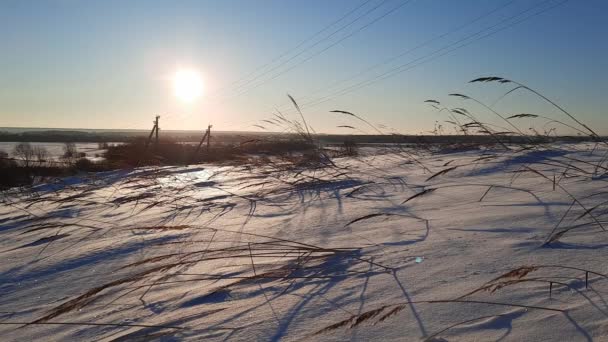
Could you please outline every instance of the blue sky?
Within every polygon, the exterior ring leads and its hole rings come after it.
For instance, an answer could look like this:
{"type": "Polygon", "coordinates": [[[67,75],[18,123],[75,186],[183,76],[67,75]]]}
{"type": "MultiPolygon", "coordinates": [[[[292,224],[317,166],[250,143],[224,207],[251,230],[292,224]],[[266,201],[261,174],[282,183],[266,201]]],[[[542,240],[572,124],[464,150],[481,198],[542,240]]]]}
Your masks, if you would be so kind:
{"type": "MultiPolygon", "coordinates": [[[[328,112],[334,109],[347,110],[403,133],[416,133],[431,130],[435,122],[447,119],[423,103],[424,99],[435,98],[451,106],[469,108],[490,122],[493,118],[471,103],[464,103],[448,98],[447,93],[462,92],[491,103],[509,88],[503,86],[466,84],[468,80],[479,76],[496,75],[514,79],[539,90],[603,133],[608,133],[603,99],[608,75],[607,2],[603,0],[571,0],[559,5],[563,0],[369,0],[296,1],[292,0],[151,1],[3,0],[0,5],[0,126],[68,127],[77,128],[148,128],[154,115],[161,114],[161,127],[165,129],[202,129],[210,122],[219,130],[257,130],[253,125],[271,116],[274,107],[293,115],[286,94],[292,94],[299,101],[310,124],[319,132],[351,132],[337,125],[359,125],[346,117],[328,112]],[[205,87],[204,95],[192,103],[183,103],[171,92],[171,76],[180,68],[196,69],[202,76],[205,87]],[[553,9],[431,60],[436,52],[485,29],[499,29],[507,24],[555,5],[553,9]],[[413,63],[411,69],[361,88],[355,86],[406,63],[413,63]],[[237,82],[287,51],[286,56],[261,71],[271,70],[239,88],[237,82]],[[288,62],[289,57],[301,52],[294,47],[360,5],[359,9],[302,46],[303,52],[288,62]],[[357,76],[362,71],[439,36],[443,36],[389,63],[357,76]],[[310,48],[305,49],[334,31],[338,32],[310,48]]],[[[557,112],[536,98],[523,93],[516,93],[495,106],[503,114],[536,113],[563,119],[557,112]]],[[[522,127],[544,128],[541,121],[521,121],[522,127]]]]}

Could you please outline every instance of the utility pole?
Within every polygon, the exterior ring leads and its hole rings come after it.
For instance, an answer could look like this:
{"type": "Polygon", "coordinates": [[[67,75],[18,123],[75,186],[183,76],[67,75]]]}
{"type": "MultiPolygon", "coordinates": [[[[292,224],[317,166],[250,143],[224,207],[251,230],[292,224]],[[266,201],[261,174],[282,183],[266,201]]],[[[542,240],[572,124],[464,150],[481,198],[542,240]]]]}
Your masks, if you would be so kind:
{"type": "Polygon", "coordinates": [[[146,142],[145,147],[145,149],[146,151],[151,141],[154,134],[156,133],[156,144],[158,144],[158,120],[160,116],[157,115],[155,121],[153,121],[153,127],[146,142]]]}
{"type": "Polygon", "coordinates": [[[158,124],[160,116],[158,115],[157,114],[155,121],[154,128],[155,126],[155,143],[156,147],[158,147],[159,139],[159,126],[158,124]]]}
{"type": "Polygon", "coordinates": [[[207,141],[207,152],[209,152],[210,140],[211,131],[212,125],[208,125],[208,127],[206,131],[198,145],[194,155],[196,157],[198,154],[205,140],[207,141]]]}
{"type": "MultiPolygon", "coordinates": [[[[154,134],[156,134],[156,138],[155,143],[156,147],[158,147],[158,134],[159,136],[158,129],[158,122],[160,117],[158,114],[153,122],[153,127],[151,131],[145,144],[143,156],[145,156],[147,152],[148,148],[154,134]]],[[[141,155],[140,158],[137,163],[137,165],[139,165],[141,161],[141,155]]]]}
{"type": "Polygon", "coordinates": [[[211,131],[212,125],[209,124],[208,126],[207,133],[207,152],[209,155],[210,145],[211,131]]]}

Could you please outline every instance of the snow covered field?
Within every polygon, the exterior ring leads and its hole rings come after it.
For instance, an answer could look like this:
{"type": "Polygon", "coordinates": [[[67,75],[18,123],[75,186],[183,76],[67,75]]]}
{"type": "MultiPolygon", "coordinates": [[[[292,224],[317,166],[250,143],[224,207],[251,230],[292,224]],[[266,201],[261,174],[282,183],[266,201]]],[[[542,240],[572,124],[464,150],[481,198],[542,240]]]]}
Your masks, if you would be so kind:
{"type": "MultiPolygon", "coordinates": [[[[101,155],[105,152],[105,149],[100,149],[97,143],[75,143],[76,149],[78,153],[85,153],[86,158],[93,160],[99,160],[101,155]]],[[[63,156],[65,143],[54,143],[48,142],[44,143],[36,142],[29,143],[34,147],[40,146],[46,149],[49,154],[49,157],[54,160],[58,160],[63,156]]],[[[0,142],[0,151],[3,151],[9,154],[11,154],[14,149],[20,142],[0,142]]],[[[118,144],[116,143],[110,143],[113,144],[118,144]]]]}
{"type": "Polygon", "coordinates": [[[67,340],[72,341],[199,340],[449,341],[608,341],[607,234],[608,195],[605,162],[597,166],[608,150],[591,144],[563,145],[548,148],[439,152],[370,148],[360,157],[335,158],[335,167],[301,169],[279,164],[268,165],[164,167],[112,172],[41,185],[28,192],[5,192],[0,212],[0,341],[67,340]]]}

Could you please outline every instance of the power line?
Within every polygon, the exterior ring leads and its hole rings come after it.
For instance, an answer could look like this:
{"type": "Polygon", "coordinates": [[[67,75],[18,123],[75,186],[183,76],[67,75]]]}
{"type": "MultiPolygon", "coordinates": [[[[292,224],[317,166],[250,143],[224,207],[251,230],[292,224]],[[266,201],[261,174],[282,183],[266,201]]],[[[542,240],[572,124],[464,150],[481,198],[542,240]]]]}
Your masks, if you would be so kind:
{"type": "MultiPolygon", "coordinates": [[[[257,68],[245,76],[220,89],[216,91],[216,93],[235,85],[245,80],[250,76],[264,69],[268,66],[284,57],[294,50],[296,50],[322,33],[326,31],[333,26],[342,21],[346,18],[372,1],[373,0],[366,0],[348,12],[338,19],[329,24],[322,29],[316,32],[316,33],[300,42],[298,45],[293,48],[286,51],[265,64],[257,68]]],[[[176,116],[175,112],[164,116],[167,119],[174,119],[176,116]]],[[[389,0],[383,0],[382,4],[389,0]]],[[[322,39],[322,40],[330,37],[331,35],[322,39]]],[[[143,129],[141,128],[132,128],[135,129],[143,129]]],[[[376,6],[372,10],[380,6],[376,6]]],[[[275,69],[271,69],[271,71],[275,69]]]]}
{"type": "Polygon", "coordinates": [[[486,18],[499,11],[513,4],[516,0],[511,0],[475,18],[430,39],[425,41],[418,45],[383,61],[365,69],[365,70],[359,72],[352,76],[333,83],[326,87],[320,88],[312,92],[310,96],[303,97],[305,98],[311,97],[312,94],[316,94],[320,92],[329,90],[335,87],[336,85],[348,82],[379,67],[390,63],[408,54],[428,45],[433,42],[445,37],[466,27],[474,23],[486,18]]]}
{"type": "Polygon", "coordinates": [[[252,76],[286,56],[290,54],[293,51],[298,49],[321,34],[345,19],[358,10],[373,0],[366,0],[353,9],[315,33],[302,41],[294,47],[285,51],[281,54],[274,58],[270,61],[258,67],[254,70],[246,75],[237,80],[222,88],[217,90],[216,92],[220,92],[228,88],[235,86],[240,83],[248,79],[252,76]]]}
{"type": "Polygon", "coordinates": [[[299,52],[275,66],[252,78],[248,80],[244,83],[238,86],[231,91],[237,91],[266,75],[274,71],[298,57],[318,45],[326,41],[332,37],[336,34],[342,31],[355,23],[364,17],[368,15],[389,1],[390,0],[382,0],[380,3],[365,12],[354,19],[341,26],[329,34],[318,40],[311,45],[306,47],[299,52]]]}
{"type": "MultiPolygon", "coordinates": [[[[266,83],[275,79],[301,65],[324,52],[369,27],[412,1],[413,0],[404,0],[402,3],[377,17],[370,22],[360,27],[354,31],[341,38],[337,41],[291,66],[271,76],[272,77],[257,83],[233,96],[224,99],[224,101],[228,99],[240,96],[253,90],[266,83]]],[[[372,11],[374,10],[387,1],[387,0],[373,8],[372,11]]],[[[294,58],[302,54],[303,52],[294,56],[294,58]]],[[[268,72],[278,69],[274,68],[268,72]]],[[[310,47],[318,45],[317,43],[310,47]]],[[[289,59],[293,61],[293,58],[289,59]]],[[[283,62],[281,66],[285,64],[283,62]]],[[[267,72],[263,74],[269,73],[267,72]]]]}
{"type": "Polygon", "coordinates": [[[507,29],[536,16],[562,5],[569,0],[564,0],[546,8],[540,10],[518,21],[513,22],[507,25],[467,42],[464,42],[486,31],[518,17],[552,0],[546,0],[498,23],[475,33],[446,46],[431,53],[399,66],[377,76],[348,87],[332,94],[301,105],[301,108],[313,107],[352,92],[389,78],[423,64],[427,63],[473,43],[507,29]],[[464,43],[451,49],[448,48],[463,42],[464,43]],[[440,52],[447,49],[448,50],[442,53],[440,52]]]}

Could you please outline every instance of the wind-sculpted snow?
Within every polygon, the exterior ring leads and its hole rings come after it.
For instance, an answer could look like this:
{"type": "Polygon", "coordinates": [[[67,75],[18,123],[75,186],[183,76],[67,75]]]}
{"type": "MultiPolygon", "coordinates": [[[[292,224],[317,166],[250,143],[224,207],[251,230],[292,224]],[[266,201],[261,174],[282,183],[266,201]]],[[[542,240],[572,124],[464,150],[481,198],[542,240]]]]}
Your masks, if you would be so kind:
{"type": "Polygon", "coordinates": [[[278,161],[264,165],[167,167],[145,168],[79,176],[25,189],[14,189],[3,193],[0,219],[0,339],[4,341],[47,340],[125,341],[142,340],[191,341],[224,340],[536,341],[602,341],[608,336],[607,265],[608,193],[606,179],[605,149],[590,144],[564,145],[526,149],[430,152],[395,148],[377,154],[371,147],[362,156],[333,159],[334,165],[300,167],[278,161]]]}

